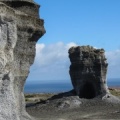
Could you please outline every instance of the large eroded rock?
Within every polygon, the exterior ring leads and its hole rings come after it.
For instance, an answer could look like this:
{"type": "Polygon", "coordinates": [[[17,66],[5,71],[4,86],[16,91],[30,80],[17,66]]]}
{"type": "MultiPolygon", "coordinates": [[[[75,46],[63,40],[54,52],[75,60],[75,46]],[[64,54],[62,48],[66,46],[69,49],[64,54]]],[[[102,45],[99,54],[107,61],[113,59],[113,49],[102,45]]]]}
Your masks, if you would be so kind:
{"type": "Polygon", "coordinates": [[[43,25],[43,20],[39,19],[39,14],[38,9],[39,11],[39,5],[35,4],[32,0],[0,0],[0,120],[27,120],[32,119],[27,114],[25,108],[25,104],[23,90],[25,81],[29,73],[29,71],[31,64],[33,64],[34,59],[35,55],[35,46],[37,41],[45,32],[43,25]]]}
{"type": "Polygon", "coordinates": [[[108,65],[107,60],[105,56],[105,52],[104,49],[98,49],[94,48],[91,46],[79,46],[77,47],[73,47],[69,49],[69,55],[71,63],[70,70],[70,74],[73,86],[77,94],[81,98],[88,98],[88,99],[96,97],[100,95],[103,96],[109,93],[109,91],[106,82],[107,67],[108,65]]]}

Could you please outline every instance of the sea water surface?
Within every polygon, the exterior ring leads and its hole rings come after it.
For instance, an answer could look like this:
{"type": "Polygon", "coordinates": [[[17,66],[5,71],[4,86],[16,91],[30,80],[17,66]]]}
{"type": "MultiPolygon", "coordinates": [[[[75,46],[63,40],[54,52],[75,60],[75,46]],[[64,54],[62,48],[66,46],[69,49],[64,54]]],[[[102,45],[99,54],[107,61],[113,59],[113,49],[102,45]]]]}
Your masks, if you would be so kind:
{"type": "MultiPolygon", "coordinates": [[[[65,92],[73,89],[71,82],[51,82],[53,83],[46,82],[48,83],[37,81],[39,82],[35,82],[34,81],[30,82],[26,82],[24,89],[24,92],[27,93],[54,93],[65,92]]],[[[118,79],[108,79],[107,82],[108,86],[111,87],[120,87],[120,78],[116,78],[118,79]]]]}

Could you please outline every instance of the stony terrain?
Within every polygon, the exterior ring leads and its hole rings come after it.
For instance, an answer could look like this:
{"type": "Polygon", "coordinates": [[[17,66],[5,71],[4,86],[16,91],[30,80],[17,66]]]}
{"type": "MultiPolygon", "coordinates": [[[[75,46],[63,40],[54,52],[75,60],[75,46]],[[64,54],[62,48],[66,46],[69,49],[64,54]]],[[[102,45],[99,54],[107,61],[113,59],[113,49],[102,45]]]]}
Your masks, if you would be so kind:
{"type": "MultiPolygon", "coordinates": [[[[36,104],[27,104],[27,110],[29,114],[33,116],[38,120],[81,120],[88,119],[92,120],[107,119],[120,119],[120,103],[113,103],[106,101],[108,102],[98,99],[100,98],[90,99],[79,99],[79,97],[75,96],[61,97],[61,95],[57,96],[57,95],[51,99],[44,101],[42,99],[42,95],[43,95],[43,99],[45,99],[45,95],[41,94],[39,96],[37,93],[37,98],[39,98],[40,96],[41,101],[38,102],[32,101],[36,104]]],[[[120,89],[116,89],[110,88],[111,93],[115,95],[119,95],[118,96],[116,96],[120,98],[120,89]]],[[[50,94],[47,94],[46,97],[46,99],[54,95],[50,94]]],[[[27,98],[29,98],[28,95],[27,98]]],[[[36,94],[35,97],[36,99],[36,94]]]]}

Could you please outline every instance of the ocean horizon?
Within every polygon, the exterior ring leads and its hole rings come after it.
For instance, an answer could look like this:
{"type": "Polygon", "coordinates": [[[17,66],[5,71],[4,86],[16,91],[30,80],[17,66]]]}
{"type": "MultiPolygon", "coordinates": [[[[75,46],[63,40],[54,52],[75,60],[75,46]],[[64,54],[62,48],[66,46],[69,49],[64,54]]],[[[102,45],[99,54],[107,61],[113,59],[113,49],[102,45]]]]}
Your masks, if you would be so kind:
{"type": "MultiPolygon", "coordinates": [[[[24,93],[56,93],[65,92],[69,91],[73,89],[73,87],[71,83],[72,82],[44,82],[36,81],[38,82],[31,81],[27,81],[29,82],[26,82],[24,89],[24,93]]],[[[108,79],[107,82],[108,87],[120,87],[120,78],[110,78],[112,79],[108,79]]]]}

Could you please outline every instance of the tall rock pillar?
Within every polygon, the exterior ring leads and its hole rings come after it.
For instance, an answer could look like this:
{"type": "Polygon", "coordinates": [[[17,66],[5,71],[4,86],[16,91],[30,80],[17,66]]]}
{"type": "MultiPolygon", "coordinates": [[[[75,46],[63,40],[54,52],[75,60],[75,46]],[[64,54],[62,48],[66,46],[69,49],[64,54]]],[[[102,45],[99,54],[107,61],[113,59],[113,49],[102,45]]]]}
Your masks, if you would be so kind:
{"type": "Polygon", "coordinates": [[[39,5],[35,4],[32,0],[0,0],[0,120],[31,120],[25,109],[25,103],[23,91],[25,81],[29,73],[30,66],[32,65],[34,60],[35,54],[35,46],[37,41],[45,32],[43,24],[44,24],[43,20],[39,18],[39,5]]]}
{"type": "Polygon", "coordinates": [[[96,49],[91,46],[80,46],[76,47],[73,47],[69,49],[69,57],[71,62],[70,69],[70,74],[72,82],[74,89],[79,97],[81,98],[85,98],[90,99],[96,97],[100,95],[103,96],[107,94],[109,92],[106,81],[107,70],[108,62],[107,64],[107,59],[105,57],[105,53],[104,49],[96,49]]]}

